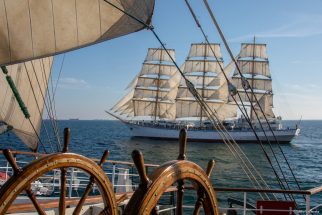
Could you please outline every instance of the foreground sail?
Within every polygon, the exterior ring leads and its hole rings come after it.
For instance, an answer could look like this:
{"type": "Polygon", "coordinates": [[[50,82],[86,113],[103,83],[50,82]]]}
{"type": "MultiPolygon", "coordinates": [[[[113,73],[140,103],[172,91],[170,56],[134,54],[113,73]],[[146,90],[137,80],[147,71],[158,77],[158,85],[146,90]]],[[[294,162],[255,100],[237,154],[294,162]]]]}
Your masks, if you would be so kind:
{"type": "MultiPolygon", "coordinates": [[[[93,44],[114,38],[134,32],[144,28],[144,26],[113,7],[103,0],[83,0],[79,1],[61,0],[31,0],[27,1],[15,0],[0,0],[0,33],[1,37],[0,44],[0,65],[6,65],[11,64],[64,52],[93,44]]],[[[151,21],[154,5],[154,0],[107,0],[128,13],[147,23],[151,21]]]]}
{"type": "Polygon", "coordinates": [[[47,58],[39,59],[13,65],[7,67],[8,71],[8,74],[12,79],[16,89],[25,105],[30,115],[28,120],[21,109],[15,96],[7,81],[6,75],[2,72],[0,72],[0,103],[1,105],[0,120],[4,125],[7,130],[12,130],[27,146],[33,150],[37,149],[39,140],[41,123],[42,123],[42,116],[49,78],[51,74],[51,69],[53,61],[53,57],[49,57],[47,58]]]}

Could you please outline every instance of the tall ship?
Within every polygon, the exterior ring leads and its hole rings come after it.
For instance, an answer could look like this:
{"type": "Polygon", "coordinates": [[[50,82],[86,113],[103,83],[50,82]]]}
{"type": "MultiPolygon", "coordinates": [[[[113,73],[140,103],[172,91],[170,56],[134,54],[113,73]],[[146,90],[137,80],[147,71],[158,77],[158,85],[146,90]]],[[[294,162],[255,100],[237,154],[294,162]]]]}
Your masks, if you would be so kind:
{"type": "MultiPolygon", "coordinates": [[[[288,143],[300,132],[300,128],[283,128],[280,117],[276,117],[273,111],[273,101],[272,82],[266,50],[266,44],[260,44],[254,43],[242,43],[240,53],[235,57],[237,66],[232,62],[224,67],[220,44],[214,43],[193,43],[184,64],[180,68],[187,80],[192,83],[206,105],[216,113],[216,119],[228,133],[228,138],[240,143],[258,142],[258,138],[261,142],[271,142],[288,143]],[[238,92],[238,96],[232,96],[231,88],[238,92]],[[246,83],[250,86],[246,89],[242,85],[246,83]],[[246,113],[251,122],[247,122],[246,113]]],[[[125,123],[131,130],[132,136],[165,139],[178,139],[177,134],[180,129],[185,128],[189,131],[188,140],[193,141],[221,142],[223,137],[211,121],[207,112],[201,106],[197,99],[190,91],[186,83],[169,57],[167,51],[175,60],[175,51],[171,49],[165,50],[150,47],[140,72],[127,88],[128,92],[108,113],[125,123]]]]}

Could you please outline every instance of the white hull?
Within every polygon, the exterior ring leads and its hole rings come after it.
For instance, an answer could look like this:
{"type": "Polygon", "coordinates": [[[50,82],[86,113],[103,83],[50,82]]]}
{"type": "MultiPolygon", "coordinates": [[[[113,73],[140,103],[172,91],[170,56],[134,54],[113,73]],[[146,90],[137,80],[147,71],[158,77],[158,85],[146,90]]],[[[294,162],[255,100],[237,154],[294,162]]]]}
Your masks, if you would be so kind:
{"type": "MultiPolygon", "coordinates": [[[[169,128],[143,126],[134,124],[127,124],[132,132],[132,136],[136,137],[140,137],[162,139],[171,139],[175,140],[178,139],[179,133],[179,129],[169,128]]],[[[221,142],[223,142],[222,139],[223,139],[220,132],[213,130],[199,130],[188,128],[187,131],[188,136],[188,140],[193,141],[221,142]]],[[[249,130],[245,131],[229,131],[229,135],[225,135],[230,139],[234,139],[237,142],[241,143],[245,143],[258,142],[253,132],[249,130]]],[[[284,129],[282,130],[275,130],[274,133],[276,138],[279,143],[289,143],[293,138],[299,134],[300,129],[284,129]]],[[[258,131],[257,134],[260,140],[264,142],[268,142],[263,131],[258,131]]],[[[276,142],[274,137],[270,131],[265,131],[266,134],[270,142],[276,142]]]]}

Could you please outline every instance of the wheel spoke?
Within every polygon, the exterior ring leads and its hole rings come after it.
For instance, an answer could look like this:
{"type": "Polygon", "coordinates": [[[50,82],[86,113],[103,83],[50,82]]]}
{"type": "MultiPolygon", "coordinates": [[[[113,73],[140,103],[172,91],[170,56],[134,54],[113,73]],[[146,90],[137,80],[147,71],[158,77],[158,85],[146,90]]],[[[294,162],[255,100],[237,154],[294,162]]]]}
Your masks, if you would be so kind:
{"type": "Polygon", "coordinates": [[[43,215],[47,214],[45,212],[40,205],[30,186],[25,189],[25,190],[27,194],[27,195],[32,202],[34,206],[38,213],[38,214],[43,215]]]}
{"type": "MultiPolygon", "coordinates": [[[[95,181],[93,176],[91,176],[89,180],[89,182],[82,196],[75,209],[73,213],[73,215],[77,215],[79,214],[84,203],[87,197],[92,189],[93,186],[95,181]]],[[[105,150],[98,165],[102,168],[103,163],[104,163],[107,158],[109,154],[109,151],[107,150],[105,150]]]]}
{"type": "Polygon", "coordinates": [[[108,206],[104,208],[99,214],[100,215],[110,215],[111,214],[108,206]]]}
{"type": "Polygon", "coordinates": [[[61,215],[65,215],[66,203],[66,175],[67,171],[66,168],[61,168],[61,182],[60,191],[59,208],[59,214],[61,215]]]}
{"type": "Polygon", "coordinates": [[[177,191],[176,208],[176,215],[182,215],[183,213],[183,197],[184,189],[183,191],[184,187],[184,181],[182,180],[178,180],[177,191]]]}
{"type": "Polygon", "coordinates": [[[203,204],[204,198],[204,193],[202,189],[198,189],[197,192],[198,198],[195,204],[195,209],[194,207],[193,215],[199,215],[201,206],[203,204]]]}
{"type": "Polygon", "coordinates": [[[73,215],[77,215],[79,214],[84,203],[94,184],[94,178],[92,177],[90,177],[90,180],[82,196],[75,209],[73,213],[73,215]]]}
{"type": "Polygon", "coordinates": [[[157,207],[154,207],[151,212],[152,215],[159,215],[159,213],[157,207]]]}
{"type": "MultiPolygon", "coordinates": [[[[198,198],[196,203],[195,206],[194,210],[193,215],[198,215],[200,213],[200,209],[201,205],[205,204],[204,203],[205,193],[202,189],[198,189],[197,192],[198,198]]],[[[215,162],[214,160],[210,160],[208,163],[206,173],[207,177],[210,178],[212,172],[215,164],[215,162]]]]}

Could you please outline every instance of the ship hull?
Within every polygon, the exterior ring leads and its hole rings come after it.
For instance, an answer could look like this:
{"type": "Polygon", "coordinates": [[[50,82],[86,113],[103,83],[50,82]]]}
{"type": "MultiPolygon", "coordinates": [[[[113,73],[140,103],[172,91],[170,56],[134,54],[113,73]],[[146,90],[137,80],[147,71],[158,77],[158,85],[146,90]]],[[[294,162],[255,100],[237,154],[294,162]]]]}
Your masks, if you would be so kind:
{"type": "MultiPolygon", "coordinates": [[[[127,124],[131,131],[133,137],[149,138],[154,139],[160,139],[177,140],[179,136],[179,129],[162,127],[158,127],[142,126],[134,124],[127,124]]],[[[266,143],[268,137],[269,143],[276,143],[275,136],[279,143],[289,143],[294,137],[298,135],[300,129],[284,129],[280,130],[274,130],[275,138],[270,131],[265,131],[267,137],[266,139],[264,132],[260,131],[256,132],[258,136],[261,141],[266,143]]],[[[213,142],[223,142],[223,138],[220,132],[214,130],[206,129],[208,130],[194,129],[188,128],[188,141],[213,142]]],[[[252,143],[257,142],[256,136],[254,134],[251,130],[243,131],[238,131],[228,131],[229,135],[225,135],[231,140],[233,139],[239,143],[252,143]]]]}

